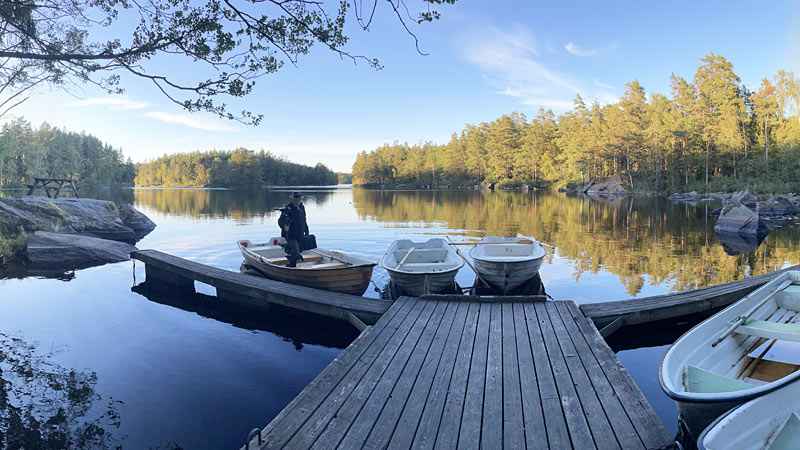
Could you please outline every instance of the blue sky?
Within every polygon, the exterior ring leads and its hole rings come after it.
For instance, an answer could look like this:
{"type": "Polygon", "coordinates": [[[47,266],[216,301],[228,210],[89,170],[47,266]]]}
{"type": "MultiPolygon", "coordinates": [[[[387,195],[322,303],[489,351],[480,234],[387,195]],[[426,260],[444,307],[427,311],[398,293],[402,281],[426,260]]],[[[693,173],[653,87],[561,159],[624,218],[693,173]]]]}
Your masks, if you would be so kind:
{"type": "MultiPolygon", "coordinates": [[[[12,112],[38,126],[44,122],[64,129],[91,133],[138,162],[169,153],[242,147],[267,150],[303,164],[323,163],[335,170],[349,172],[357,152],[395,141],[447,143],[452,132],[460,132],[466,124],[493,120],[514,110],[533,117],[540,107],[553,109],[557,114],[569,109],[577,92],[588,101],[613,102],[626,90],[624,84],[637,78],[647,91],[669,94],[669,77],[672,72],[691,81],[701,58],[712,51],[730,60],[743,83],[755,90],[763,77],[771,78],[780,68],[800,74],[800,3],[790,1],[757,3],[732,1],[653,2],[568,2],[460,0],[455,6],[440,7],[442,20],[413,28],[427,57],[416,53],[413,41],[380,1],[378,18],[367,33],[350,26],[349,52],[378,58],[385,69],[377,72],[363,63],[356,65],[320,48],[275,74],[259,79],[255,92],[241,102],[226,100],[233,111],[248,109],[265,115],[261,126],[249,127],[205,114],[188,114],[164,98],[150,84],[126,78],[126,95],[109,96],[88,87],[71,93],[43,91],[12,112]]],[[[196,70],[190,62],[182,61],[177,66],[188,72],[196,70]]]]}

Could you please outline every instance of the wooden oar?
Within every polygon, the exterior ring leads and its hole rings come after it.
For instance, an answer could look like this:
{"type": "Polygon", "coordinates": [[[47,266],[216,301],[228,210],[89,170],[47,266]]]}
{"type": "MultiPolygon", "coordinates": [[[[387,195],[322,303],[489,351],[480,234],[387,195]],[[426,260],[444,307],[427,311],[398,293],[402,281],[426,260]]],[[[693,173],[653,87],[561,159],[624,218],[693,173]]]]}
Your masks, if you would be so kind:
{"type": "MultiPolygon", "coordinates": [[[[474,272],[479,280],[489,289],[494,293],[494,289],[483,279],[475,268],[467,259],[459,249],[455,247],[456,252],[474,272]]],[[[449,236],[446,236],[450,244],[455,244],[450,238],[449,236]]]]}
{"type": "Polygon", "coordinates": [[[793,280],[786,280],[757,304],[743,315],[739,316],[736,322],[718,337],[711,345],[714,347],[731,334],[741,325],[757,310],[761,307],[771,298],[776,294],[792,284],[793,280]]]}
{"type": "Polygon", "coordinates": [[[454,246],[463,245],[484,245],[507,244],[523,244],[528,245],[533,243],[534,241],[527,239],[522,239],[515,241],[495,241],[485,242],[481,241],[475,242],[449,242],[449,244],[454,246]]]}
{"type": "Polygon", "coordinates": [[[399,269],[405,262],[406,260],[409,256],[415,249],[416,248],[412,246],[407,252],[395,268],[395,269],[399,269]]]}
{"type": "MultiPolygon", "coordinates": [[[[549,248],[555,250],[555,247],[553,246],[534,239],[534,241],[540,244],[541,245],[549,248]]],[[[518,233],[517,236],[518,238],[531,239],[526,236],[520,233],[518,233]]]]}

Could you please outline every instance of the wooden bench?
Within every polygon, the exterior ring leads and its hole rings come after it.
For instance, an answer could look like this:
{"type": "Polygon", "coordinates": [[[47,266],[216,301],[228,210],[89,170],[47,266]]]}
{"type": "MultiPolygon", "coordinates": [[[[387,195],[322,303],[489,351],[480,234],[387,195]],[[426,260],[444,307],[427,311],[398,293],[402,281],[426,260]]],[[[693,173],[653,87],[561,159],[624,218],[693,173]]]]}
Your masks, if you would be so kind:
{"type": "Polygon", "coordinates": [[[27,195],[32,196],[36,188],[43,188],[48,198],[57,198],[65,187],[71,189],[77,199],[79,196],[75,184],[75,180],[71,179],[43,178],[35,178],[33,184],[25,184],[29,189],[27,195]],[[58,184],[58,186],[55,185],[51,186],[50,183],[58,184]]]}
{"type": "MultiPolygon", "coordinates": [[[[288,264],[288,259],[285,257],[279,257],[277,258],[264,258],[264,261],[270,264],[277,265],[284,265],[288,264]]],[[[318,254],[311,255],[302,255],[303,257],[302,262],[318,262],[322,260],[323,256],[318,254]]]]}

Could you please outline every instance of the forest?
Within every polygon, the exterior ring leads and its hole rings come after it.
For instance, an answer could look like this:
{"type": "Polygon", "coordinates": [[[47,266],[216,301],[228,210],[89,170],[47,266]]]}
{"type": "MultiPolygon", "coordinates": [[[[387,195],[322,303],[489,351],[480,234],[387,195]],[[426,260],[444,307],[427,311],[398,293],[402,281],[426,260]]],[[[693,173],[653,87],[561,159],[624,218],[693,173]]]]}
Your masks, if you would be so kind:
{"type": "Polygon", "coordinates": [[[77,179],[80,187],[119,184],[132,185],[136,172],[135,166],[130,159],[124,159],[121,149],[115,149],[89,134],[64,131],[45,124],[34,130],[30,123],[20,117],[4,124],[0,133],[0,186],[19,187],[33,182],[33,178],[70,178],[77,179]]]}
{"type": "Polygon", "coordinates": [[[168,187],[181,186],[204,187],[240,187],[270,185],[336,185],[340,176],[319,162],[313,167],[293,163],[263,150],[256,152],[242,148],[238,148],[232,151],[214,151],[182,153],[162,156],[152,161],[137,165],[136,186],[163,186],[168,187]]]}
{"type": "Polygon", "coordinates": [[[447,144],[422,143],[413,145],[392,143],[358,155],[353,167],[353,185],[469,186],[486,183],[502,186],[574,187],[601,177],[621,175],[632,190],[649,192],[728,191],[746,187],[762,192],[800,191],[800,81],[793,73],[781,70],[770,79],[764,77],[756,90],[744,85],[724,56],[710,53],[703,58],[691,81],[671,73],[671,94],[647,93],[637,80],[631,81],[617,103],[610,104],[588,103],[579,95],[575,96],[573,109],[557,116],[550,110],[541,109],[532,119],[514,111],[489,123],[469,124],[459,133],[454,133],[447,144]]]}

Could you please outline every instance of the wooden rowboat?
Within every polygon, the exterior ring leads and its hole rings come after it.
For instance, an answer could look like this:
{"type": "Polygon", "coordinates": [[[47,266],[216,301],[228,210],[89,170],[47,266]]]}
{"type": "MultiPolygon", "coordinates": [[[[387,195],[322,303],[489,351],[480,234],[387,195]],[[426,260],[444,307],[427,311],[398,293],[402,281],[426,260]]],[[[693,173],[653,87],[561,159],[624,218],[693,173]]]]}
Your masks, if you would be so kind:
{"type": "Polygon", "coordinates": [[[464,263],[454,250],[442,239],[434,238],[424,242],[414,242],[406,239],[394,241],[381,260],[381,265],[388,272],[393,283],[408,294],[414,296],[450,292],[453,288],[455,276],[464,263]]]}
{"type": "Polygon", "coordinates": [[[796,449],[800,448],[800,392],[800,382],[795,382],[743,404],[726,413],[704,430],[697,442],[699,450],[721,450],[726,449],[749,450],[761,450],[796,449]]]}
{"type": "Polygon", "coordinates": [[[770,282],[690,330],[675,342],[662,359],[659,372],[661,385],[666,394],[675,400],[682,417],[691,435],[696,438],[703,429],[724,412],[744,402],[764,395],[800,379],[800,271],[787,271],[777,276],[770,282]]]}
{"type": "Polygon", "coordinates": [[[537,274],[546,253],[545,248],[535,239],[529,238],[488,236],[477,243],[468,253],[474,262],[475,269],[481,277],[494,289],[499,293],[504,295],[508,294],[531,279],[537,274]]]}
{"type": "Polygon", "coordinates": [[[283,238],[272,238],[266,243],[254,244],[247,240],[238,241],[240,250],[246,262],[267,277],[279,281],[315,288],[355,295],[362,295],[368,287],[372,274],[373,268],[377,263],[373,261],[344,254],[340,252],[320,249],[308,250],[301,253],[303,260],[298,262],[296,267],[285,267],[288,263],[285,252],[280,244],[285,242],[283,238]]]}

